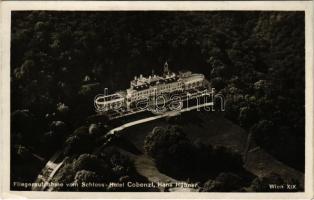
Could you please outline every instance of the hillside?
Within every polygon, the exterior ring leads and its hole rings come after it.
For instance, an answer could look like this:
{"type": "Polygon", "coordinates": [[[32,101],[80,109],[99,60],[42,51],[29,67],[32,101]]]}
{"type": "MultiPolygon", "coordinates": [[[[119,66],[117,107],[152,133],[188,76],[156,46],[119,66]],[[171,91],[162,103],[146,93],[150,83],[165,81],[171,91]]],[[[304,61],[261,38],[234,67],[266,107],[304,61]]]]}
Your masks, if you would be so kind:
{"type": "MultiPolygon", "coordinates": [[[[252,162],[267,160],[278,160],[277,168],[289,166],[289,170],[282,170],[290,174],[296,170],[303,173],[305,168],[305,61],[304,12],[280,11],[221,11],[199,12],[195,11],[175,12],[156,11],[152,12],[130,11],[57,12],[53,11],[12,11],[11,30],[11,153],[11,181],[35,181],[43,164],[58,151],[62,150],[62,155],[69,158],[63,174],[68,170],[74,173],[67,180],[73,181],[77,172],[77,180],[98,175],[105,176],[102,171],[73,169],[71,166],[84,154],[92,154],[94,147],[102,145],[101,135],[122,122],[111,122],[105,117],[93,120],[95,114],[94,101],[95,95],[104,93],[104,88],[108,88],[110,93],[128,88],[129,81],[140,74],[161,73],[163,62],[168,61],[170,70],[176,71],[184,69],[203,74],[218,93],[224,96],[226,109],[223,116],[211,114],[207,115],[200,114],[181,117],[183,121],[180,125],[187,134],[187,138],[178,130],[166,129],[161,131],[176,137],[188,146],[197,151],[201,148],[191,143],[200,141],[213,145],[222,145],[233,150],[215,149],[209,152],[218,159],[219,152],[240,162],[238,152],[259,146],[263,151],[256,151],[259,155],[247,157],[248,167],[253,174],[264,174],[261,169],[255,170],[252,162]],[[247,132],[250,136],[250,145],[246,144],[247,132]]],[[[121,156],[116,151],[102,158],[86,155],[82,158],[94,160],[111,174],[111,180],[120,180],[121,175],[129,174],[125,171],[119,171],[120,167],[129,169],[133,179],[142,179],[135,172],[127,158],[121,158],[119,162],[104,166],[103,161],[110,160],[110,156],[121,156]]],[[[140,127],[132,127],[125,136],[142,152],[144,137],[156,126],[163,126],[167,123],[176,124],[176,122],[159,120],[151,124],[144,124],[140,127]]],[[[221,174],[216,182],[227,179],[239,181],[238,175],[230,174],[221,174]]],[[[207,185],[209,190],[214,185],[210,179],[207,185]]],[[[267,180],[282,180],[276,175],[267,180]]]]}
{"type": "MultiPolygon", "coordinates": [[[[196,111],[190,111],[192,112],[184,113],[175,120],[182,128],[189,138],[193,141],[202,141],[203,143],[215,146],[223,146],[231,149],[243,155],[245,153],[245,149],[248,137],[248,133],[240,127],[223,117],[223,113],[209,112],[204,111],[200,112],[196,111]]],[[[303,188],[304,178],[304,174],[280,162],[259,147],[254,144],[251,144],[249,150],[247,162],[244,164],[246,169],[256,176],[262,177],[267,175],[270,173],[275,173],[280,175],[287,180],[296,178],[303,188]]],[[[126,141],[130,141],[137,149],[143,153],[143,148],[145,137],[156,127],[170,126],[169,119],[162,119],[160,120],[151,122],[137,126],[131,127],[121,133],[121,137],[126,141]]],[[[154,170],[154,162],[151,162],[152,166],[154,170]]],[[[140,168],[147,169],[147,167],[137,167],[140,168]]],[[[144,159],[140,157],[139,160],[144,159]]]]}

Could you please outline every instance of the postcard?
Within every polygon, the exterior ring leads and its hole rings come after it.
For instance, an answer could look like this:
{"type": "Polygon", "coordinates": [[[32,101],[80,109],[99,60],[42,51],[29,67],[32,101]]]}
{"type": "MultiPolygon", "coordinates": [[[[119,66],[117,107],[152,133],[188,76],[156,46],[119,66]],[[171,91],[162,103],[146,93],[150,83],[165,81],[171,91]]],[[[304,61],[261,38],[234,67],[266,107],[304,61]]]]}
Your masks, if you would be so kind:
{"type": "Polygon", "coordinates": [[[267,2],[215,1],[210,2],[170,1],[127,2],[83,1],[32,1],[28,2],[2,1],[1,6],[1,53],[1,87],[2,185],[2,198],[95,198],[198,199],[313,199],[313,16],[312,1],[267,2]]]}

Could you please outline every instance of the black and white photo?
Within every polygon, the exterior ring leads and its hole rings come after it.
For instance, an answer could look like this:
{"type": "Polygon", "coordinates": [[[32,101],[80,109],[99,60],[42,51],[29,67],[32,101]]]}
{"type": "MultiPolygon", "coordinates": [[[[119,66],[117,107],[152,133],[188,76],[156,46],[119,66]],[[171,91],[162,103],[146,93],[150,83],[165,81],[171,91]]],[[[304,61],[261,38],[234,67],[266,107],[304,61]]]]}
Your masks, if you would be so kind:
{"type": "Polygon", "coordinates": [[[305,9],[287,10],[262,10],[256,9],[215,10],[209,9],[164,10],[160,9],[69,10],[63,9],[19,9],[10,11],[10,37],[9,66],[5,66],[9,73],[9,132],[5,133],[9,140],[9,190],[13,192],[36,192],[56,194],[60,192],[109,193],[146,193],[183,192],[203,195],[231,193],[244,194],[254,193],[258,194],[285,193],[296,195],[309,192],[307,183],[313,174],[308,171],[307,164],[312,161],[306,149],[314,145],[307,139],[312,115],[307,98],[312,98],[313,92],[307,77],[312,59],[308,60],[307,14],[305,9]]]}

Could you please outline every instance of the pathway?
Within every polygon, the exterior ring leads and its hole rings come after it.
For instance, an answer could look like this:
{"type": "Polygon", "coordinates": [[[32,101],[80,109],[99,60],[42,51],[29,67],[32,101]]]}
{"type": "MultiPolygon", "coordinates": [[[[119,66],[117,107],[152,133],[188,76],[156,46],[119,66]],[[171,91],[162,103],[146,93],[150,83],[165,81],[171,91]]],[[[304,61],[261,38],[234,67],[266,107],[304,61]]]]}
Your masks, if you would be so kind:
{"type": "MultiPolygon", "coordinates": [[[[106,135],[113,135],[129,127],[144,123],[158,119],[176,115],[179,113],[181,113],[198,109],[204,107],[213,105],[213,102],[209,102],[201,105],[198,105],[182,109],[178,111],[170,111],[163,114],[138,120],[124,124],[109,131],[106,135]]],[[[40,188],[41,191],[46,190],[46,189],[51,190],[51,188],[47,188],[47,183],[49,183],[60,168],[63,165],[64,159],[60,162],[56,162],[56,161],[59,157],[61,155],[61,151],[57,151],[50,159],[45,166],[42,171],[42,173],[38,175],[36,182],[44,182],[46,186],[42,188],[40,188]],[[44,172],[48,172],[48,174],[42,174],[44,172]]],[[[93,152],[95,153],[99,152],[105,145],[105,144],[98,148],[93,152]]],[[[38,190],[38,188],[33,188],[33,190],[38,190]]]]}

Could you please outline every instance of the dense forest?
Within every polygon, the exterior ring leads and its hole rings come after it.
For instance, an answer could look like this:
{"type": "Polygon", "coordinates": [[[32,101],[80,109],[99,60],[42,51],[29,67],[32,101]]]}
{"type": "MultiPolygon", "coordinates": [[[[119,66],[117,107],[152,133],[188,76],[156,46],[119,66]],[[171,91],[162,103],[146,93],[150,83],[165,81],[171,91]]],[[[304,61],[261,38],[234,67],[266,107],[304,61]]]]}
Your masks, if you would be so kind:
{"type": "MultiPolygon", "coordinates": [[[[305,61],[304,12],[236,11],[202,12],[164,12],[158,11],[100,12],[14,11],[12,15],[11,38],[11,156],[12,180],[33,180],[42,166],[42,161],[47,159],[67,141],[70,145],[87,146],[88,142],[85,138],[79,141],[78,136],[69,137],[83,123],[88,116],[95,114],[93,103],[95,95],[103,93],[104,88],[109,88],[109,92],[128,88],[130,80],[137,74],[149,75],[153,70],[157,73],[161,72],[163,63],[167,60],[172,71],[186,69],[204,74],[214,88],[226,98],[226,106],[225,117],[242,127],[250,133],[256,143],[282,162],[300,171],[304,171],[305,106],[305,61]]],[[[90,151],[82,149],[80,154],[90,151]]]]}

